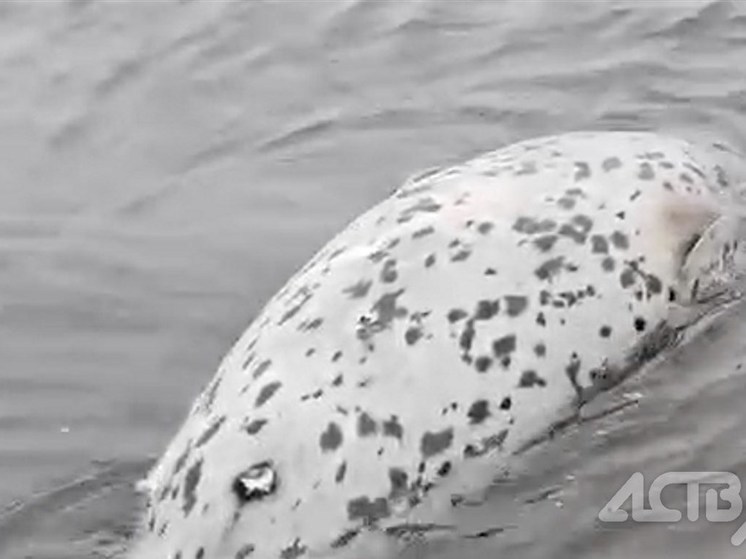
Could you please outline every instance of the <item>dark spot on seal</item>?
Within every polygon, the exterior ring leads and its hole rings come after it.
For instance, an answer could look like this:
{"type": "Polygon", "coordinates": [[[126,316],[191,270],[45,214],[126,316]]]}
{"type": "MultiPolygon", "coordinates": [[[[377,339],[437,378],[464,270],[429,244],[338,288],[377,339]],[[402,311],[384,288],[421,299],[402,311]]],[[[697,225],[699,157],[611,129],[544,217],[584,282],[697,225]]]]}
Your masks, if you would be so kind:
{"type": "Polygon", "coordinates": [[[203,547],[200,547],[197,551],[195,555],[195,559],[204,559],[205,553],[205,551],[203,547]]]}
{"type": "Polygon", "coordinates": [[[391,418],[382,422],[383,432],[384,436],[392,437],[401,440],[403,436],[403,428],[399,422],[397,416],[392,416],[391,418]]]}
{"type": "Polygon", "coordinates": [[[434,233],[435,231],[434,227],[432,226],[428,226],[414,232],[412,235],[413,240],[414,239],[418,239],[434,233]]]}
{"type": "Polygon", "coordinates": [[[284,313],[277,324],[281,326],[289,320],[293,318],[313,296],[309,293],[304,291],[301,301],[297,304],[284,313]]]}
{"type": "Polygon", "coordinates": [[[347,546],[351,542],[359,535],[361,529],[351,529],[344,532],[339,536],[330,544],[331,548],[336,549],[342,548],[347,546]]]}
{"type": "Polygon", "coordinates": [[[651,180],[655,178],[655,173],[653,168],[651,164],[647,162],[641,162],[639,170],[637,177],[641,180],[651,180]]]}
{"type": "Polygon", "coordinates": [[[515,317],[523,313],[526,309],[528,305],[528,300],[525,296],[511,295],[506,295],[505,299],[507,314],[511,317],[515,317]]]}
{"type": "Polygon", "coordinates": [[[639,190],[635,190],[629,199],[631,202],[636,200],[641,194],[642,192],[638,189],[639,190]]]}
{"type": "Polygon", "coordinates": [[[395,318],[400,318],[407,315],[407,309],[397,306],[397,299],[404,293],[405,289],[401,289],[394,292],[387,293],[381,296],[374,304],[372,309],[377,315],[375,322],[379,327],[384,328],[388,327],[395,318]]]}
{"type": "Polygon", "coordinates": [[[720,165],[715,165],[714,169],[716,173],[716,178],[718,185],[722,188],[726,188],[730,185],[726,174],[724,170],[720,165]]]}
{"type": "Polygon", "coordinates": [[[468,316],[467,312],[461,309],[452,309],[447,313],[447,318],[450,323],[454,323],[459,321],[468,316]]]}
{"type": "Polygon", "coordinates": [[[255,546],[251,544],[245,544],[238,550],[236,554],[234,559],[245,559],[252,555],[255,550],[255,546]]]}
{"type": "Polygon", "coordinates": [[[582,233],[586,234],[592,229],[593,225],[593,220],[589,217],[585,215],[581,214],[577,214],[571,219],[572,225],[579,229],[582,233]]]}
{"type": "Polygon", "coordinates": [[[415,213],[422,212],[431,213],[438,212],[442,206],[436,202],[432,197],[426,197],[420,199],[413,205],[403,211],[401,216],[411,217],[415,213]]]}
{"type": "Polygon", "coordinates": [[[556,226],[556,222],[549,219],[545,219],[541,221],[538,221],[532,218],[524,216],[521,216],[516,219],[513,226],[513,230],[525,234],[530,235],[538,233],[544,233],[552,231],[556,226]]]}
{"type": "Polygon", "coordinates": [[[335,352],[332,357],[332,362],[336,362],[343,356],[343,352],[338,350],[338,351],[335,352]]]}
{"type": "Polygon", "coordinates": [[[562,197],[557,200],[557,204],[562,208],[566,210],[570,210],[574,208],[576,204],[576,199],[569,197],[562,197]]]}
{"type": "Polygon", "coordinates": [[[493,268],[486,268],[484,272],[484,275],[493,276],[493,275],[497,275],[497,271],[493,268]]]}
{"type": "Polygon", "coordinates": [[[537,343],[534,347],[534,353],[535,353],[537,357],[544,357],[546,354],[546,348],[545,344],[540,342],[541,343],[537,343]]]}
{"type": "Polygon", "coordinates": [[[599,330],[599,334],[601,338],[606,338],[610,337],[612,331],[611,327],[607,325],[603,325],[599,330]]]}
{"type": "Polygon", "coordinates": [[[683,162],[683,166],[691,171],[702,179],[706,178],[705,174],[702,170],[688,162],[683,162]]]}
{"type": "Polygon", "coordinates": [[[363,298],[368,294],[373,282],[371,281],[361,280],[356,283],[344,289],[343,293],[347,295],[352,299],[363,298]]]}
{"type": "Polygon", "coordinates": [[[546,326],[547,322],[546,323],[546,318],[543,312],[539,312],[536,317],[536,323],[541,326],[544,327],[546,326]]]}
{"type": "Polygon", "coordinates": [[[323,318],[319,317],[312,320],[304,320],[298,325],[297,329],[298,331],[307,332],[315,330],[319,328],[323,323],[323,318]]]}
{"type": "Polygon", "coordinates": [[[577,355],[573,354],[571,358],[570,363],[565,367],[565,372],[573,387],[577,391],[580,396],[582,389],[578,383],[577,378],[580,368],[581,363],[577,355]]]}
{"type": "Polygon", "coordinates": [[[305,546],[301,545],[300,541],[297,537],[292,545],[285,548],[280,552],[280,559],[296,559],[306,554],[307,550],[305,546]]]}
{"type": "Polygon", "coordinates": [[[493,342],[493,351],[496,357],[500,358],[512,352],[516,349],[516,337],[513,333],[502,337],[498,339],[493,342]]]}
{"type": "Polygon", "coordinates": [[[476,424],[480,424],[490,416],[489,403],[487,400],[482,399],[474,401],[468,410],[467,414],[470,424],[474,425],[476,424]]]}
{"type": "Polygon", "coordinates": [[[218,389],[222,381],[222,376],[217,378],[211,383],[209,388],[206,392],[203,402],[202,406],[203,410],[209,413],[211,409],[217,394],[218,389]]]}
{"type": "Polygon", "coordinates": [[[691,185],[694,181],[688,173],[683,172],[681,173],[680,173],[679,177],[681,181],[691,185]]]}
{"type": "Polygon", "coordinates": [[[615,268],[615,261],[613,257],[609,256],[608,256],[603,259],[601,264],[602,268],[605,272],[613,272],[615,268]]]}
{"type": "Polygon", "coordinates": [[[422,330],[417,327],[409,327],[405,333],[405,340],[408,345],[414,345],[422,336],[422,330]]]}
{"type": "Polygon", "coordinates": [[[254,435],[260,432],[261,429],[265,426],[268,421],[265,419],[256,419],[247,424],[244,428],[245,432],[250,435],[254,435]]]}
{"type": "Polygon", "coordinates": [[[366,525],[370,525],[380,520],[388,517],[390,514],[387,498],[378,498],[371,500],[366,496],[362,496],[348,501],[347,507],[348,519],[353,520],[362,519],[366,525]]]}
{"type": "Polygon", "coordinates": [[[196,503],[196,490],[201,478],[203,460],[199,459],[189,467],[186,473],[183,488],[183,501],[182,508],[185,516],[188,516],[196,503]]]}
{"type": "Polygon", "coordinates": [[[462,332],[459,340],[459,344],[465,355],[467,355],[471,348],[476,332],[474,326],[474,321],[475,320],[471,319],[466,322],[464,330],[462,332]]]}
{"type": "Polygon", "coordinates": [[[542,387],[546,386],[546,380],[538,375],[535,370],[527,370],[522,372],[519,382],[518,386],[522,388],[530,388],[536,386],[542,387]]]}
{"type": "Polygon", "coordinates": [[[481,439],[478,445],[472,444],[467,444],[464,448],[463,453],[465,458],[472,458],[482,456],[495,449],[500,449],[502,446],[509,432],[508,429],[503,429],[497,433],[481,439]]]}
{"type": "Polygon", "coordinates": [[[616,169],[620,168],[622,164],[620,158],[613,156],[615,157],[609,157],[605,159],[602,163],[602,170],[605,172],[609,172],[616,169]]]}
{"type": "Polygon", "coordinates": [[[477,305],[476,311],[475,312],[474,319],[479,320],[488,320],[492,318],[499,313],[499,300],[495,300],[491,301],[487,300],[480,300],[477,305]]]}
{"type": "Polygon", "coordinates": [[[548,234],[537,237],[533,240],[533,244],[542,252],[549,252],[553,248],[555,244],[558,239],[558,236],[553,234],[548,234]]]}
{"type": "Polygon", "coordinates": [[[477,372],[482,373],[486,372],[492,364],[492,359],[487,356],[480,356],[475,359],[474,365],[477,372]]]}
{"type": "Polygon", "coordinates": [[[630,268],[625,268],[620,275],[620,283],[622,287],[626,289],[631,286],[635,283],[635,275],[634,270],[630,268]]]}
{"type": "Polygon", "coordinates": [[[505,411],[510,410],[512,405],[512,401],[510,396],[505,396],[502,400],[500,404],[500,409],[505,411]]]}
{"type": "Polygon", "coordinates": [[[398,278],[398,274],[396,270],[396,259],[388,259],[384,264],[380,276],[380,278],[383,283],[393,283],[398,278]]]}
{"type": "Polygon", "coordinates": [[[255,359],[256,355],[253,351],[251,351],[246,358],[244,362],[242,367],[245,371],[248,367],[254,359],[255,359]]]}
{"type": "Polygon", "coordinates": [[[637,332],[642,332],[645,330],[646,326],[646,321],[641,317],[636,317],[634,320],[634,327],[637,332]]]}
{"type": "Polygon", "coordinates": [[[252,379],[257,379],[263,375],[270,367],[272,363],[271,359],[267,359],[258,364],[252,375],[252,379]]]}
{"type": "Polygon", "coordinates": [[[427,257],[426,256],[424,263],[426,268],[427,267],[428,268],[435,264],[436,258],[435,254],[430,253],[427,257]]]}
{"type": "Polygon", "coordinates": [[[567,237],[571,239],[578,244],[582,244],[585,243],[587,236],[584,232],[577,229],[569,224],[564,224],[559,228],[558,234],[567,237]]]}
{"type": "Polygon", "coordinates": [[[342,246],[336,249],[331,253],[330,254],[327,260],[327,262],[331,262],[339,256],[343,254],[347,251],[347,247],[342,246]]]}
{"type": "Polygon", "coordinates": [[[640,158],[652,160],[656,160],[663,159],[666,155],[662,152],[656,151],[652,152],[646,152],[637,156],[640,158]]]}
{"type": "Polygon", "coordinates": [[[254,406],[255,408],[259,408],[271,398],[277,391],[282,385],[282,383],[278,381],[274,381],[264,386],[260,391],[256,399],[254,406]]]}
{"type": "Polygon", "coordinates": [[[399,495],[407,490],[408,484],[408,476],[406,472],[399,468],[391,467],[393,468],[389,468],[389,479],[391,487],[390,494],[393,497],[399,495]]]}
{"type": "Polygon", "coordinates": [[[448,428],[438,432],[426,432],[422,437],[420,443],[420,451],[425,459],[438,454],[449,448],[452,443],[454,433],[452,428],[448,428]]]}
{"type": "Polygon", "coordinates": [[[559,256],[548,260],[541,264],[534,272],[538,279],[545,281],[550,279],[559,273],[564,263],[564,256],[559,256]]]}
{"type": "Polygon", "coordinates": [[[322,451],[335,451],[341,446],[343,439],[342,431],[336,423],[330,422],[325,430],[321,435],[319,441],[320,447],[322,451]]]}
{"type": "Polygon", "coordinates": [[[516,176],[526,175],[533,174],[537,173],[537,167],[535,161],[524,161],[519,169],[515,173],[516,176]]]}
{"type": "Polygon", "coordinates": [[[574,179],[576,182],[587,179],[591,176],[590,166],[585,162],[579,162],[574,162],[575,170],[574,179]]]}
{"type": "Polygon", "coordinates": [[[452,465],[450,461],[444,461],[439,467],[437,471],[438,476],[443,477],[447,476],[451,471],[452,467],[452,465]]]}
{"type": "Polygon", "coordinates": [[[477,231],[481,234],[487,235],[493,228],[494,224],[490,222],[482,222],[477,227],[477,231]]]}
{"type": "Polygon", "coordinates": [[[362,412],[358,418],[357,431],[359,436],[364,437],[372,435],[376,433],[378,428],[377,423],[366,412],[362,412]]]}
{"type": "Polygon", "coordinates": [[[335,474],[335,481],[336,483],[340,483],[344,480],[346,473],[347,466],[347,462],[345,461],[338,466],[336,471],[335,474]]]}
{"type": "Polygon", "coordinates": [[[226,416],[222,416],[205,430],[195,443],[195,448],[199,448],[208,442],[215,435],[226,420],[226,416]]]}
{"type": "Polygon", "coordinates": [[[458,262],[466,260],[471,254],[471,250],[465,249],[461,249],[461,250],[451,257],[451,261],[454,262],[458,262]]]}
{"type": "Polygon", "coordinates": [[[611,234],[610,239],[615,248],[621,250],[625,250],[629,248],[629,241],[627,236],[623,233],[619,231],[616,231],[611,234]]]}
{"type": "Polygon", "coordinates": [[[596,234],[591,237],[591,243],[592,253],[599,254],[607,254],[609,250],[609,246],[606,238],[601,235],[596,234]]]}
{"type": "Polygon", "coordinates": [[[661,280],[656,276],[652,274],[646,274],[645,279],[646,286],[650,294],[657,295],[661,293],[663,288],[661,280]]]}
{"type": "Polygon", "coordinates": [[[562,303],[562,307],[572,307],[576,303],[578,299],[578,295],[570,291],[565,291],[567,292],[562,292],[558,294],[560,300],[555,302],[555,307],[557,302],[562,303]]]}

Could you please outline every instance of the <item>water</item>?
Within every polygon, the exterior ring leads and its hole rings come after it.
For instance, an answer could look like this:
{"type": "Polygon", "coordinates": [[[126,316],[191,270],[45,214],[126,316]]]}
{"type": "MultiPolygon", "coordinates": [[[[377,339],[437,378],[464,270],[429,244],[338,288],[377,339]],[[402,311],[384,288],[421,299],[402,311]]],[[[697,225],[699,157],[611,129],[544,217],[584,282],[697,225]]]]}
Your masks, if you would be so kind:
{"type": "MultiPolygon", "coordinates": [[[[340,0],[334,1],[51,1],[0,4],[0,481],[0,556],[8,559],[114,557],[133,528],[138,503],[130,488],[176,430],[198,389],[211,378],[218,361],[269,296],[335,232],[416,170],[456,161],[515,140],[574,129],[657,129],[690,138],[720,140],[746,150],[746,5],[738,2],[526,1],[509,2],[340,0]]],[[[456,549],[446,541],[412,546],[410,556],[519,557],[740,556],[727,540],[737,527],[699,523],[598,527],[594,514],[635,469],[652,476],[668,469],[729,469],[746,474],[746,445],[740,413],[746,385],[740,371],[742,320],[735,318],[729,329],[718,330],[661,373],[632,382],[645,396],[641,405],[576,430],[528,458],[523,477],[463,522],[520,526],[456,549]]]]}

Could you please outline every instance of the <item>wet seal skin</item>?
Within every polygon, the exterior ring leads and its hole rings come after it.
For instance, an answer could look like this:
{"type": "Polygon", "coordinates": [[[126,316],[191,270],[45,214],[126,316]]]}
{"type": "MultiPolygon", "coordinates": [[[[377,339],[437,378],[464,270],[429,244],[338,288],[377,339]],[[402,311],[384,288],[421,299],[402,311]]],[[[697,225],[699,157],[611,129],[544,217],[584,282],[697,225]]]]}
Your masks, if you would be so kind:
{"type": "Polygon", "coordinates": [[[129,559],[290,559],[322,556],[359,557],[371,538],[382,537],[396,548],[415,538],[442,537],[471,539],[493,537],[504,528],[473,529],[451,525],[452,511],[487,487],[509,457],[550,441],[557,432],[583,419],[595,397],[644,369],[649,371],[741,299],[739,279],[746,276],[746,203],[733,186],[746,180],[746,163],[728,150],[703,148],[683,140],[642,132],[579,132],[516,143],[456,165],[417,174],[332,239],[278,291],[225,357],[146,481],[150,503],[129,559]],[[434,511],[428,521],[414,521],[420,511],[434,511]]]}

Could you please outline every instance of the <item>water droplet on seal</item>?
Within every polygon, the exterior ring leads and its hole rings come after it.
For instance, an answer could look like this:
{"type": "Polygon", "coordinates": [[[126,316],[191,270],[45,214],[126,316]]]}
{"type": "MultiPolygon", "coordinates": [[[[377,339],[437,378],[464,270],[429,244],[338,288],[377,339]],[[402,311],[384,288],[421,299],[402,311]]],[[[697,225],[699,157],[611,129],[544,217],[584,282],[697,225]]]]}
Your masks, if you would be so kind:
{"type": "Polygon", "coordinates": [[[272,461],[263,461],[252,466],[243,472],[236,476],[233,485],[233,489],[241,501],[248,502],[266,497],[274,492],[277,486],[278,480],[272,461]]]}

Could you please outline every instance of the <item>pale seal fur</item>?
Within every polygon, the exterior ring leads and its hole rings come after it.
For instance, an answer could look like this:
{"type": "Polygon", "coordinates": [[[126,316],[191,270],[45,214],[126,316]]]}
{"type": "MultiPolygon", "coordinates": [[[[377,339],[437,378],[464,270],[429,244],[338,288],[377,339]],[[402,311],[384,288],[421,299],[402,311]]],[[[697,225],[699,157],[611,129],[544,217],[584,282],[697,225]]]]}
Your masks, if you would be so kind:
{"type": "Polygon", "coordinates": [[[169,559],[258,559],[327,556],[350,547],[366,532],[412,529],[410,514],[427,502],[446,508],[458,505],[460,492],[488,483],[500,459],[525,447],[600,390],[608,388],[677,345],[692,328],[740,298],[739,284],[744,267],[744,196],[738,185],[744,173],[741,159],[720,145],[703,150],[681,140],[648,133],[571,133],[514,144],[453,167],[422,172],[347,227],[298,272],[271,301],[232,348],[148,479],[150,508],[133,557],[169,559]]]}

